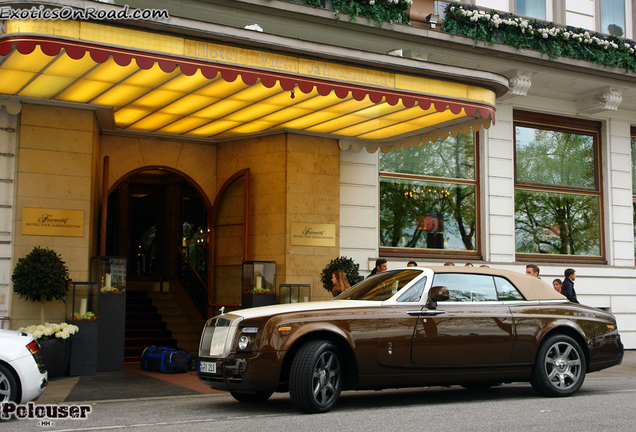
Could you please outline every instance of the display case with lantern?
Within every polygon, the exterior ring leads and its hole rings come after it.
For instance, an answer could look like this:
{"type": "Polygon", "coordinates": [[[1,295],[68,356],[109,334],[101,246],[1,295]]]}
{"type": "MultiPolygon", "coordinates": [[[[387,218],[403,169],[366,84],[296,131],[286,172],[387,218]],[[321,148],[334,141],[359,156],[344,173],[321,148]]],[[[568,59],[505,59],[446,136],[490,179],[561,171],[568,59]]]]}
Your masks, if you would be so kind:
{"type": "Polygon", "coordinates": [[[98,282],[100,286],[100,292],[105,293],[122,293],[126,291],[127,279],[127,257],[119,256],[100,256],[92,259],[91,266],[91,278],[94,282],[98,282]]]}
{"type": "Polygon", "coordinates": [[[112,371],[123,370],[124,360],[125,327],[127,275],[127,257],[117,256],[100,256],[92,259],[91,266],[91,279],[99,285],[99,295],[100,318],[98,322],[98,371],[112,371]]]}
{"type": "Polygon", "coordinates": [[[276,304],[276,262],[270,261],[244,261],[242,269],[242,307],[245,308],[276,304]]]}

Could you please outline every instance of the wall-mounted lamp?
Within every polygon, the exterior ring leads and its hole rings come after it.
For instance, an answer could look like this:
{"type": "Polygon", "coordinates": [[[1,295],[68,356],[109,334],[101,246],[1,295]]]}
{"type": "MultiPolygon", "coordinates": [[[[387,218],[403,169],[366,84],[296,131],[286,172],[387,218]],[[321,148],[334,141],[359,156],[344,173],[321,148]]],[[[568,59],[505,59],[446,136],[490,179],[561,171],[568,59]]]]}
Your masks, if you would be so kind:
{"type": "Polygon", "coordinates": [[[426,16],[426,22],[430,25],[430,29],[435,29],[439,21],[440,16],[434,13],[432,13],[426,16]]]}

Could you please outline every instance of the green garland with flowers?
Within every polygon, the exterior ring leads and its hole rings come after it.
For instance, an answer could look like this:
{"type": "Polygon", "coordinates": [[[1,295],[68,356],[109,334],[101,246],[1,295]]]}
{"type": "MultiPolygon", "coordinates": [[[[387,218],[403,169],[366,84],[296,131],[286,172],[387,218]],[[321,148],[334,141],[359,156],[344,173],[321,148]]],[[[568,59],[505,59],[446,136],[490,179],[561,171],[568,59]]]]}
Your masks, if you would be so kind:
{"type": "MultiPolygon", "coordinates": [[[[376,25],[381,25],[385,21],[392,23],[405,24],[410,23],[407,11],[412,6],[413,0],[333,0],[333,5],[336,16],[340,14],[348,14],[351,22],[355,22],[357,17],[364,17],[370,20],[375,21],[376,25]]],[[[323,0],[304,0],[305,4],[318,8],[324,8],[323,0]]]]}
{"type": "Polygon", "coordinates": [[[492,10],[488,12],[471,5],[454,2],[448,5],[442,26],[442,30],[453,35],[462,35],[473,39],[476,44],[481,41],[491,45],[498,43],[521,49],[536,50],[552,59],[562,57],[583,60],[606,66],[622,68],[628,71],[636,71],[636,43],[630,40],[594,32],[581,28],[570,27],[558,27],[554,23],[535,20],[527,20],[509,13],[502,13],[492,10]]]}

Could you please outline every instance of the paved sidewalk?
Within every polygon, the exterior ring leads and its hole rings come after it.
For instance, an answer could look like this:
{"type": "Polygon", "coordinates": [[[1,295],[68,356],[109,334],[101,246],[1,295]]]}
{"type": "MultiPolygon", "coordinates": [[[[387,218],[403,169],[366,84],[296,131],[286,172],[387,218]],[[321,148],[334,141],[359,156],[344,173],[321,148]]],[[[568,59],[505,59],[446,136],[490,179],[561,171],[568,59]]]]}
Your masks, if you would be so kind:
{"type": "MultiPolygon", "coordinates": [[[[127,365],[123,371],[109,372],[99,372],[94,376],[72,377],[63,377],[52,380],[42,396],[38,399],[37,404],[59,404],[64,403],[148,398],[155,397],[162,397],[199,396],[225,393],[210,388],[200,383],[195,372],[191,371],[185,374],[165,374],[142,371],[138,365],[127,365]]],[[[585,380],[606,379],[636,379],[636,351],[626,351],[622,364],[605,370],[593,373],[587,376],[585,380]]]]}
{"type": "Polygon", "coordinates": [[[213,390],[200,382],[194,370],[183,374],[165,374],[145,371],[141,370],[138,364],[133,365],[125,365],[124,371],[99,372],[93,376],[71,377],[62,377],[51,380],[43,395],[37,400],[36,404],[60,404],[66,402],[78,402],[165,397],[189,396],[222,393],[221,391],[213,390]]]}

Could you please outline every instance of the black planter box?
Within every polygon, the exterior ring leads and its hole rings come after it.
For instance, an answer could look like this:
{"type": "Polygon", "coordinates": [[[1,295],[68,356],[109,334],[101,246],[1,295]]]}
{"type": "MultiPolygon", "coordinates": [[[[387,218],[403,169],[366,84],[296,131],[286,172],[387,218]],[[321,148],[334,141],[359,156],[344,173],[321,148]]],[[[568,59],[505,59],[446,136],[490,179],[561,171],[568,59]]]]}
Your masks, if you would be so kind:
{"type": "Polygon", "coordinates": [[[97,371],[119,371],[124,369],[125,321],[126,293],[100,293],[98,297],[99,310],[98,329],[97,366],[97,371]]]}
{"type": "Polygon", "coordinates": [[[242,294],[242,307],[247,308],[270,305],[276,304],[276,294],[242,294]]]}
{"type": "Polygon", "coordinates": [[[68,371],[70,355],[71,343],[71,339],[67,339],[51,338],[53,339],[39,340],[43,362],[46,370],[47,370],[49,380],[63,376],[68,371]]]}
{"type": "Polygon", "coordinates": [[[98,343],[98,320],[92,321],[72,321],[72,324],[78,326],[79,331],[71,341],[70,371],[69,376],[78,376],[95,375],[97,371],[98,343]]]}

